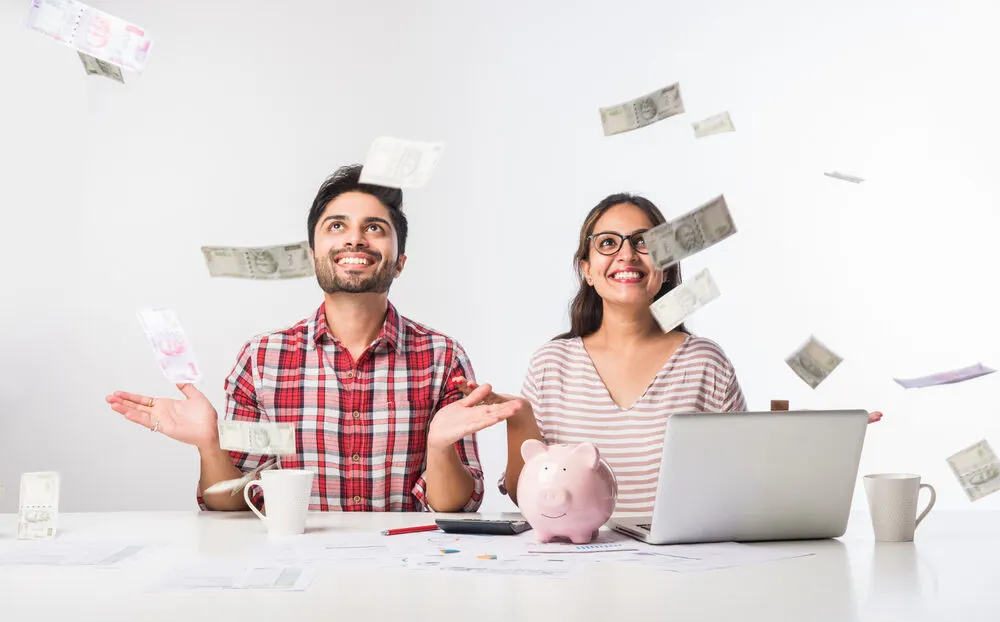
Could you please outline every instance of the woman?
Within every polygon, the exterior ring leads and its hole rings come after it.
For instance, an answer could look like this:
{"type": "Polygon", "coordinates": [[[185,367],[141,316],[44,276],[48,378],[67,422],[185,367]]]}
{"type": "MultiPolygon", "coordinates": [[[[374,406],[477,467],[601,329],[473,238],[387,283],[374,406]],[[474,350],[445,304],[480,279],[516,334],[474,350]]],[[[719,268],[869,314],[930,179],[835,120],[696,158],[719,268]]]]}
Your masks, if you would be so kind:
{"type": "MultiPolygon", "coordinates": [[[[691,334],[682,324],[667,333],[660,328],[650,310],[652,302],[681,284],[679,263],[661,271],[656,269],[642,236],[645,231],[666,221],[657,207],[646,198],[629,194],[612,194],[593,208],[583,223],[575,261],[581,287],[571,305],[571,329],[536,350],[524,382],[522,406],[507,422],[508,462],[499,487],[516,503],[517,480],[524,463],[519,448],[530,437],[550,443],[593,442],[615,472],[619,486],[618,512],[652,513],[662,446],[662,430],[671,414],[682,412],[745,412],[747,406],[732,364],[716,342],[691,334]]],[[[504,401],[515,398],[491,394],[487,401],[504,401]]],[[[465,381],[462,392],[470,392],[478,385],[465,381]]],[[[882,414],[873,412],[869,421],[878,420],[882,414]]]]}

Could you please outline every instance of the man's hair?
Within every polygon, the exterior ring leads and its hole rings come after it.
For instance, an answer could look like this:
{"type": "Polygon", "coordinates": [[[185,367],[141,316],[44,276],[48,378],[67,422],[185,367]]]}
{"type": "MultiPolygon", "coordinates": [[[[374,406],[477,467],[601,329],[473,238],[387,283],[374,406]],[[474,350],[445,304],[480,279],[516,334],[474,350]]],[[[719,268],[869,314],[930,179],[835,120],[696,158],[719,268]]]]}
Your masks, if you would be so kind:
{"type": "Polygon", "coordinates": [[[360,192],[375,197],[387,208],[397,236],[397,256],[404,255],[408,228],[407,219],[402,210],[403,197],[401,189],[361,183],[360,179],[362,164],[353,164],[340,167],[322,183],[313,202],[307,219],[309,247],[314,250],[315,229],[328,203],[346,192],[360,192]]]}

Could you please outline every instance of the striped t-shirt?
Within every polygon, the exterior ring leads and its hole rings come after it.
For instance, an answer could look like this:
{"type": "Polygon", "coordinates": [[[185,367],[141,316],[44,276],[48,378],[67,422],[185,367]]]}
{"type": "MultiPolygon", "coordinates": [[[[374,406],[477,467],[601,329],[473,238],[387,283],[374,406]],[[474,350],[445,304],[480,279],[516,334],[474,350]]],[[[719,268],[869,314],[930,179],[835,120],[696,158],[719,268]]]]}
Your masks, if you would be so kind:
{"type": "Polygon", "coordinates": [[[580,338],[559,339],[548,342],[533,354],[522,392],[531,405],[546,444],[589,442],[595,444],[616,475],[620,491],[615,512],[651,514],[656,490],[665,425],[671,414],[699,412],[745,412],[746,404],[732,364],[718,345],[709,339],[695,336],[688,336],[659,371],[640,398],[629,409],[622,408],[614,401],[598,373],[580,338]]]}

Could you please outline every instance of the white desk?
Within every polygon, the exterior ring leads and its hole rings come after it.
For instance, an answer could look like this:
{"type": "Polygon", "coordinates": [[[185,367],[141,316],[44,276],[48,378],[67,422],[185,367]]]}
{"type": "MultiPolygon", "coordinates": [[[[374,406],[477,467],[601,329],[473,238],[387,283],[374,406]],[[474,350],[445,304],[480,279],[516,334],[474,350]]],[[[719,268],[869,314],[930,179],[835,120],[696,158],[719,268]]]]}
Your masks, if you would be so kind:
{"type": "MultiPolygon", "coordinates": [[[[122,569],[95,569],[76,567],[0,567],[0,620],[159,621],[264,621],[461,620],[471,622],[525,620],[678,621],[707,620],[784,622],[905,620],[1000,621],[1000,512],[949,513],[932,511],[911,544],[875,544],[866,514],[853,514],[847,534],[842,539],[782,545],[816,552],[814,556],[702,573],[674,574],[637,567],[595,565],[573,580],[551,580],[534,577],[478,576],[426,571],[323,568],[308,591],[287,593],[233,592],[148,592],[149,581],[178,557],[194,554],[221,559],[237,558],[264,537],[263,524],[251,514],[182,512],[66,514],[59,516],[60,539],[162,540],[172,543],[122,569]]],[[[428,523],[428,514],[328,514],[310,514],[308,528],[340,533],[428,523]]],[[[0,514],[0,541],[14,538],[16,516],[0,514]]]]}

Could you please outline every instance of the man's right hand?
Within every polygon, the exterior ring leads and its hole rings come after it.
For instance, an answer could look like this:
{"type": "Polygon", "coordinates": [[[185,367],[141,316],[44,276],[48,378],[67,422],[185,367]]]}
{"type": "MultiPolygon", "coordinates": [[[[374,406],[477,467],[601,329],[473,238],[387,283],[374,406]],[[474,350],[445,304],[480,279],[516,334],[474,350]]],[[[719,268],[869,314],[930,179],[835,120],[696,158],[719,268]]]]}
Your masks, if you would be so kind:
{"type": "Polygon", "coordinates": [[[112,409],[129,420],[145,427],[162,433],[171,438],[201,449],[218,448],[218,414],[205,395],[192,384],[180,384],[176,387],[183,393],[185,399],[156,398],[118,391],[106,398],[112,409]]]}

